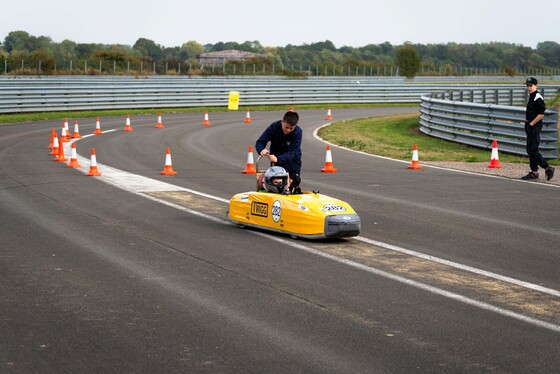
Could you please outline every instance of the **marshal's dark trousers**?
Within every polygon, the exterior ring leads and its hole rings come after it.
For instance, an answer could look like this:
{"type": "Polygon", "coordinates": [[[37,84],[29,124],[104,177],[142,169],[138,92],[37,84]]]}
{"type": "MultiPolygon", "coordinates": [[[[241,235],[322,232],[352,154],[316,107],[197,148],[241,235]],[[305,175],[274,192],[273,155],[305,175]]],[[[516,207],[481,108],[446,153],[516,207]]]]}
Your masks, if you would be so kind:
{"type": "Polygon", "coordinates": [[[549,164],[543,157],[539,151],[540,141],[540,135],[542,128],[542,123],[534,126],[530,126],[529,124],[525,124],[525,130],[527,137],[526,149],[530,160],[530,166],[531,170],[535,172],[538,171],[538,167],[547,168],[549,164]]]}

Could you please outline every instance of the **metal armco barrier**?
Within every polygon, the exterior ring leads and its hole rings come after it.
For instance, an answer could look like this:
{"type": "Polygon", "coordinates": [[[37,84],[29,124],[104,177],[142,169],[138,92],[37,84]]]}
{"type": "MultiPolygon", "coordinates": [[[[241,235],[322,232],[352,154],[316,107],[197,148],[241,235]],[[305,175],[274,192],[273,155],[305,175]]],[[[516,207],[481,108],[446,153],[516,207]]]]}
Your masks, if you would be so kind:
{"type": "MultiPolygon", "coordinates": [[[[432,97],[439,95],[421,96],[420,113],[420,131],[431,136],[484,149],[492,149],[493,139],[498,141],[500,151],[520,155],[527,155],[526,148],[526,136],[524,128],[525,118],[525,107],[518,107],[447,100],[432,97]]],[[[545,159],[558,159],[558,110],[547,109],[543,121],[540,151],[545,159]]]]}
{"type": "MultiPolygon", "coordinates": [[[[420,103],[420,131],[431,136],[486,149],[491,149],[493,140],[498,140],[500,151],[526,156],[524,124],[527,93],[523,81],[514,84],[408,83],[401,77],[340,77],[336,78],[310,77],[306,79],[287,79],[280,77],[199,77],[148,76],[144,77],[120,76],[66,76],[22,77],[0,76],[0,113],[6,113],[114,109],[193,107],[228,106],[229,91],[238,91],[240,95],[239,106],[353,103],[420,103]]],[[[558,159],[558,114],[556,110],[547,110],[541,140],[541,150],[544,157],[550,159],[558,159]]],[[[560,87],[552,85],[539,85],[539,91],[545,95],[555,95],[560,87]]]]}
{"type": "MultiPolygon", "coordinates": [[[[240,93],[239,106],[356,103],[419,103],[422,95],[460,90],[471,97],[470,101],[483,101],[497,104],[520,105],[526,96],[525,87],[522,82],[513,84],[406,83],[403,77],[341,77],[337,78],[311,77],[307,79],[288,79],[280,77],[231,77],[149,76],[145,77],[123,76],[54,76],[25,77],[0,76],[0,113],[10,113],[110,109],[228,106],[229,91],[236,91],[240,93]]],[[[549,90],[541,85],[540,90],[549,90]]]]}

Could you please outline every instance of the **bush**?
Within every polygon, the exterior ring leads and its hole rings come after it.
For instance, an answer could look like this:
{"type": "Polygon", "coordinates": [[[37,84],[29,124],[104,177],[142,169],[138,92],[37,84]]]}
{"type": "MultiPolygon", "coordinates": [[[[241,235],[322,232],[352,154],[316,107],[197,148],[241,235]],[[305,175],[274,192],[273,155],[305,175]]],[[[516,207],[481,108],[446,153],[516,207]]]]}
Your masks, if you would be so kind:
{"type": "Polygon", "coordinates": [[[421,60],[419,55],[416,49],[413,45],[407,44],[397,50],[396,57],[396,64],[399,68],[402,74],[408,78],[412,78],[420,71],[421,65],[421,60]]]}

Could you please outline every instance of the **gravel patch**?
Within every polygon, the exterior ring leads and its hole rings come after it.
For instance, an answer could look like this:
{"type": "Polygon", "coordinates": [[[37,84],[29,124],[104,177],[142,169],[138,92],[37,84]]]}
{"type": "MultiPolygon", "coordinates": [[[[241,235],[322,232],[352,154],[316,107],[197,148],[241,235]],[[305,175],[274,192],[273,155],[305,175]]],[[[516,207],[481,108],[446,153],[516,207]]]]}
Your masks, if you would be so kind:
{"type": "MultiPolygon", "coordinates": [[[[420,165],[431,165],[444,168],[466,171],[476,173],[485,174],[512,179],[520,179],[530,171],[529,164],[508,163],[500,162],[501,168],[488,168],[489,162],[475,162],[471,163],[467,162],[446,162],[420,161],[420,165]]],[[[529,183],[539,183],[556,185],[560,185],[560,169],[557,168],[555,175],[550,181],[546,181],[546,177],[544,169],[539,169],[539,180],[526,181],[529,183]]]]}

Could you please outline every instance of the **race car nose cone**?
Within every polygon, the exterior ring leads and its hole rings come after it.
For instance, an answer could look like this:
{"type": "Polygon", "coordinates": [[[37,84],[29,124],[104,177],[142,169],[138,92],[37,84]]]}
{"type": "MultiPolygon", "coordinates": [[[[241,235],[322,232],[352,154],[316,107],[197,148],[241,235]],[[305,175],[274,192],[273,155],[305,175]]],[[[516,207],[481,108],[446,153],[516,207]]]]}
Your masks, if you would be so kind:
{"type": "Polygon", "coordinates": [[[325,227],[324,231],[327,238],[345,237],[350,237],[359,235],[361,228],[361,222],[360,217],[356,214],[338,214],[336,215],[330,215],[325,218],[325,227]]]}

